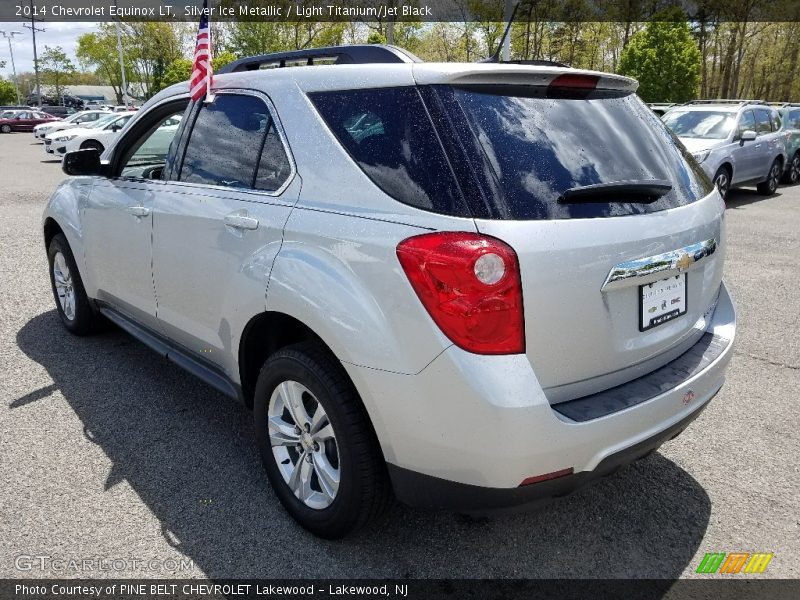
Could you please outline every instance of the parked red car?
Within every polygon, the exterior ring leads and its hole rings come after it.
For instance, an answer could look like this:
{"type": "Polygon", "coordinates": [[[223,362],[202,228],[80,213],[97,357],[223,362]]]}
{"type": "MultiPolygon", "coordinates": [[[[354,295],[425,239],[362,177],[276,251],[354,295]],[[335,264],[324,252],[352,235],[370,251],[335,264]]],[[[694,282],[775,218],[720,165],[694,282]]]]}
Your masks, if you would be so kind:
{"type": "Polygon", "coordinates": [[[9,133],[13,131],[31,131],[34,126],[43,123],[62,119],[42,112],[30,110],[22,110],[15,113],[8,118],[4,118],[0,119],[0,132],[5,133],[9,133]]]}

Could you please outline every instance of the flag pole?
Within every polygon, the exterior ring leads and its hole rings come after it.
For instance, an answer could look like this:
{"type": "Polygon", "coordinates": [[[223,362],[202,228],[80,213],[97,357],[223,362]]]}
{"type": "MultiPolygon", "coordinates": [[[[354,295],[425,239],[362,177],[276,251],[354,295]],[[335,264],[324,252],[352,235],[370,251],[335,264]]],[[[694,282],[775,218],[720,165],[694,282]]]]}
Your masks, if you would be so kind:
{"type": "Polygon", "coordinates": [[[203,103],[212,103],[215,98],[211,90],[211,81],[213,77],[213,71],[212,60],[213,54],[212,35],[210,15],[209,14],[208,27],[208,43],[209,47],[208,58],[208,68],[206,80],[206,95],[203,103]]]}

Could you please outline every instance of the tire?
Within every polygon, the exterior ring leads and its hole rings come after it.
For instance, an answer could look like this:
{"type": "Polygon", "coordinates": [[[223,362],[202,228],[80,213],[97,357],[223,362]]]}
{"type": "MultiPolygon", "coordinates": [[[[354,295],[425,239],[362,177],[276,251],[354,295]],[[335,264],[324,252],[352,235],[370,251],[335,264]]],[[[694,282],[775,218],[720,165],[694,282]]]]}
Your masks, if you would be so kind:
{"type": "Polygon", "coordinates": [[[276,351],[264,364],[258,378],[254,400],[255,436],[264,466],[275,493],[287,511],[304,528],[322,538],[340,539],[374,522],[385,513],[391,503],[392,493],[386,468],[378,442],[357,392],[337,359],[321,343],[305,342],[276,351]],[[302,399],[299,410],[288,411],[293,399],[302,399]],[[305,422],[297,426],[297,420],[305,422]]]}
{"type": "Polygon", "coordinates": [[[765,181],[757,185],[757,190],[760,194],[767,195],[773,195],[777,190],[780,181],[782,165],[780,159],[775,159],[772,164],[768,175],[765,181]]]}
{"type": "Polygon", "coordinates": [[[94,140],[90,140],[81,144],[80,149],[94,149],[101,153],[105,150],[102,144],[94,140]]]}
{"type": "Polygon", "coordinates": [[[0,132],[5,133],[11,133],[12,130],[10,125],[6,124],[0,126],[0,132]]]}
{"type": "Polygon", "coordinates": [[[719,191],[724,201],[730,188],[731,174],[728,168],[722,165],[716,172],[712,181],[719,191]]]}
{"type": "Polygon", "coordinates": [[[792,158],[788,171],[784,174],[783,182],[789,185],[796,185],[800,180],[800,152],[799,150],[792,158]]]}
{"type": "Polygon", "coordinates": [[[48,256],[51,285],[58,313],[64,326],[72,333],[79,336],[88,335],[97,331],[100,327],[102,317],[93,306],[85,291],[75,260],[68,243],[63,234],[56,234],[48,246],[48,256]]]}

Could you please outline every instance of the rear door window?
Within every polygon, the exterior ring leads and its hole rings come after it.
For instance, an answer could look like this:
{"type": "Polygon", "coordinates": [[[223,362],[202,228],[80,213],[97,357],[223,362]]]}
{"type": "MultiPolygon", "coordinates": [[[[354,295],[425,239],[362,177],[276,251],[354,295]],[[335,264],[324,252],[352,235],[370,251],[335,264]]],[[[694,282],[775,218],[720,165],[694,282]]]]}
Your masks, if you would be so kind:
{"type": "Polygon", "coordinates": [[[777,110],[770,110],[771,123],[772,127],[772,131],[779,131],[781,128],[781,118],[777,110]]]}

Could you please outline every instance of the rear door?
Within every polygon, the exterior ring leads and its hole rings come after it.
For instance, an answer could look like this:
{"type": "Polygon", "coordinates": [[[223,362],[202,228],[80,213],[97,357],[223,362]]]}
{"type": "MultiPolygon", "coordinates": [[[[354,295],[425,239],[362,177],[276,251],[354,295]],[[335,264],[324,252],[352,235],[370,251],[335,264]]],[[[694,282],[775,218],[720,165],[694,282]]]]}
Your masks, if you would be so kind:
{"type": "Polygon", "coordinates": [[[438,89],[454,131],[469,131],[462,146],[478,149],[472,158],[477,189],[485,189],[486,215],[475,220],[479,231],[508,242],[518,254],[522,275],[527,355],[551,402],[559,402],[607,388],[651,371],[679,355],[699,339],[705,328],[705,316],[713,306],[721,284],[724,235],[722,228],[723,203],[705,175],[655,115],[631,92],[524,86],[470,86],[438,89]],[[617,184],[629,181],[666,183],[668,192],[630,194],[617,184]],[[597,185],[610,185],[607,190],[576,197],[564,192],[597,185]]]}
{"type": "Polygon", "coordinates": [[[156,197],[153,236],[153,279],[158,300],[158,321],[163,333],[188,349],[230,371],[234,368],[239,335],[249,317],[264,310],[267,279],[273,258],[280,246],[284,224],[299,194],[300,183],[274,111],[267,97],[251,91],[224,91],[216,94],[214,102],[201,105],[188,134],[182,164],[177,165],[165,190],[156,197]]]}

